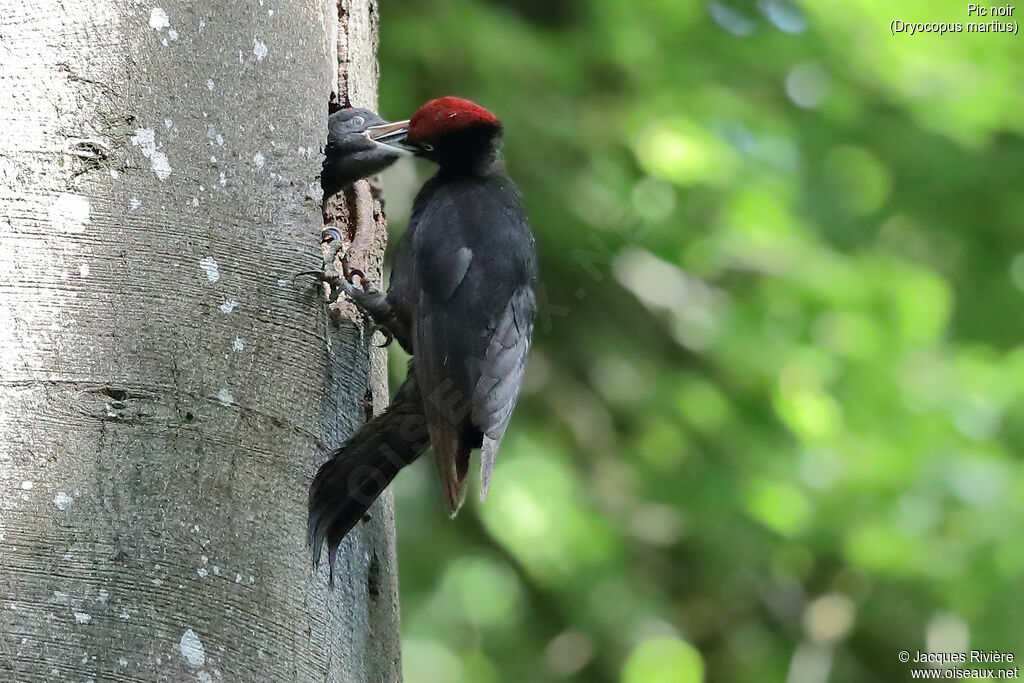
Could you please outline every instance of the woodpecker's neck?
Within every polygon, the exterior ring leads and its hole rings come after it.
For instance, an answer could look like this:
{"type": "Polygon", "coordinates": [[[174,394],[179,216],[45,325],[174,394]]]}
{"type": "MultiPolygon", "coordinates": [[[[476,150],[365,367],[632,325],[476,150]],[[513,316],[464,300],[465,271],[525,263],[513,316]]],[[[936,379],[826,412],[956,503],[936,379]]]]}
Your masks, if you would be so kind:
{"type": "Polygon", "coordinates": [[[441,174],[447,176],[484,176],[491,175],[495,169],[501,167],[500,156],[497,149],[498,137],[492,130],[483,129],[465,131],[441,137],[432,151],[425,155],[441,167],[441,174]]]}

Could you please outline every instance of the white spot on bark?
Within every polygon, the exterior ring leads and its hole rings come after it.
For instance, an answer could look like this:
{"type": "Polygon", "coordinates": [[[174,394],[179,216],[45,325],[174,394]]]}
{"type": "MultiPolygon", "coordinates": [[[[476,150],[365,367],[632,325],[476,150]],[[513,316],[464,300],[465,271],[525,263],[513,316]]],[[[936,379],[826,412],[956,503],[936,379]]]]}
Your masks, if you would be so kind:
{"type": "Polygon", "coordinates": [[[253,157],[253,161],[258,168],[262,168],[265,164],[265,158],[261,153],[257,152],[253,157]]]}
{"type": "Polygon", "coordinates": [[[153,29],[159,31],[169,26],[169,18],[166,12],[162,8],[156,7],[151,10],[149,21],[149,26],[153,29]]]}
{"type": "Polygon", "coordinates": [[[75,619],[78,624],[86,624],[90,622],[92,618],[88,613],[77,612],[73,615],[75,619]]]}
{"type": "Polygon", "coordinates": [[[155,578],[151,580],[152,585],[157,586],[161,586],[163,583],[162,579],[158,578],[155,578]]]}
{"type": "Polygon", "coordinates": [[[129,202],[130,209],[133,211],[137,209],[141,206],[141,202],[138,198],[133,196],[129,202]]]}
{"type": "Polygon", "coordinates": [[[253,52],[256,57],[258,61],[262,61],[266,57],[268,53],[268,49],[265,43],[259,40],[254,38],[253,45],[253,52]]]}
{"type": "Polygon", "coordinates": [[[207,577],[209,573],[206,569],[201,567],[197,569],[197,573],[201,578],[205,578],[207,577]]]}
{"type": "Polygon", "coordinates": [[[215,139],[217,145],[219,146],[223,146],[224,144],[224,139],[222,135],[220,134],[216,134],[215,139]]]}
{"type": "MultiPolygon", "coordinates": [[[[225,387],[219,390],[217,396],[218,400],[225,406],[229,406],[234,403],[234,399],[232,395],[225,387]]],[[[218,567],[214,567],[214,574],[219,573],[218,567]]]]}
{"type": "Polygon", "coordinates": [[[288,286],[291,282],[287,279],[278,279],[277,282],[278,286],[283,287],[288,286]]]}
{"type": "Polygon", "coordinates": [[[88,265],[83,263],[79,265],[79,271],[80,277],[88,277],[89,273],[90,273],[90,269],[88,265]]]}
{"type": "Polygon", "coordinates": [[[62,511],[66,510],[73,502],[73,498],[63,491],[59,491],[55,496],[53,500],[55,506],[62,511]]]}
{"type": "Polygon", "coordinates": [[[175,41],[178,39],[179,35],[177,31],[173,29],[170,29],[168,33],[168,38],[169,36],[170,40],[175,41]]]}
{"type": "Polygon", "coordinates": [[[162,152],[156,151],[151,158],[151,168],[159,179],[162,181],[166,180],[170,175],[172,171],[168,157],[162,152]]]}
{"type": "Polygon", "coordinates": [[[172,170],[168,158],[164,153],[157,150],[157,146],[155,138],[155,131],[150,128],[139,128],[130,139],[133,145],[138,147],[144,156],[150,160],[151,164],[151,168],[158,178],[162,181],[166,180],[170,175],[172,170]]]}
{"type": "Polygon", "coordinates": [[[180,640],[179,646],[182,655],[190,665],[197,668],[202,667],[205,662],[206,656],[200,639],[194,630],[188,629],[183,634],[180,640]]]}
{"type": "Polygon", "coordinates": [[[169,130],[173,127],[173,123],[172,119],[168,118],[165,118],[164,123],[166,129],[169,130]]]}
{"type": "Polygon", "coordinates": [[[81,232],[90,221],[90,204],[86,198],[77,194],[61,193],[49,207],[49,217],[51,228],[58,234],[68,232],[81,232]]]}
{"type": "Polygon", "coordinates": [[[199,31],[202,32],[205,27],[205,20],[200,20],[198,27],[199,31]]]}
{"type": "Polygon", "coordinates": [[[205,257],[199,261],[200,267],[205,271],[208,281],[212,283],[217,282],[220,278],[218,265],[213,257],[205,257]]]}
{"type": "Polygon", "coordinates": [[[169,45],[168,40],[165,38],[161,40],[162,44],[165,47],[169,45]]]}
{"type": "Polygon", "coordinates": [[[221,186],[225,186],[226,184],[226,176],[224,171],[221,171],[219,175],[219,181],[221,186]]]}
{"type": "Polygon", "coordinates": [[[234,351],[239,352],[243,351],[245,347],[243,342],[240,338],[236,337],[233,342],[232,347],[234,351]]]}
{"type": "Polygon", "coordinates": [[[240,584],[242,582],[243,578],[241,575],[236,573],[236,575],[235,580],[236,584],[240,584]]]}
{"type": "Polygon", "coordinates": [[[249,575],[248,579],[250,584],[254,584],[254,582],[255,580],[253,575],[249,575]]]}
{"type": "Polygon", "coordinates": [[[196,524],[192,527],[192,531],[195,533],[199,533],[200,529],[199,525],[197,524],[196,524]]]}
{"type": "Polygon", "coordinates": [[[125,620],[130,620],[130,617],[131,618],[129,614],[126,610],[122,610],[120,614],[119,613],[119,618],[125,620]]]}
{"type": "Polygon", "coordinates": [[[28,480],[26,480],[21,483],[21,489],[24,490],[31,490],[33,487],[33,482],[28,480]]]}
{"type": "Polygon", "coordinates": [[[213,80],[212,79],[208,79],[206,83],[208,90],[214,90],[215,85],[213,80]]]}
{"type": "Polygon", "coordinates": [[[69,598],[68,594],[61,591],[56,591],[56,589],[53,593],[53,597],[54,601],[62,603],[67,603],[69,598]]]}
{"type": "Polygon", "coordinates": [[[107,590],[103,589],[99,589],[98,594],[98,598],[99,602],[104,603],[108,600],[110,594],[107,590]]]}
{"type": "Polygon", "coordinates": [[[212,683],[213,679],[210,674],[205,671],[199,671],[197,674],[197,681],[200,683],[212,683]]]}
{"type": "Polygon", "coordinates": [[[220,574],[220,570],[219,566],[215,566],[217,565],[213,566],[213,572],[215,575],[219,575],[220,574]]]}
{"type": "Polygon", "coordinates": [[[221,304],[220,309],[221,313],[229,314],[237,307],[238,303],[236,300],[226,300],[221,304]]]}
{"type": "Polygon", "coordinates": [[[268,17],[272,18],[274,13],[274,10],[272,9],[268,9],[268,17]]]}
{"type": "Polygon", "coordinates": [[[128,663],[127,659],[122,657],[118,659],[118,664],[122,667],[127,667],[128,663]]]}

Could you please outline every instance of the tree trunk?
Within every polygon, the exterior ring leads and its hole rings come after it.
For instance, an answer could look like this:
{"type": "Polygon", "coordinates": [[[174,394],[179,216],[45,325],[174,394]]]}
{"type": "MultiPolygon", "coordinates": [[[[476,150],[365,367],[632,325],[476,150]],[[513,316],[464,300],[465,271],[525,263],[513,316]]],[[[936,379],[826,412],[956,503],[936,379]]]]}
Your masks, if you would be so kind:
{"type": "MultiPolygon", "coordinates": [[[[318,288],[292,275],[319,266],[320,203],[317,183],[330,97],[374,106],[376,8],[372,0],[344,0],[341,8],[325,0],[198,3],[175,0],[145,6],[127,0],[30,0],[7,5],[0,21],[0,407],[0,680],[149,681],[398,681],[397,596],[391,499],[386,495],[341,547],[339,584],[329,593],[324,569],[313,574],[305,541],[305,504],[309,481],[326,448],[336,445],[365,419],[366,406],[383,402],[383,359],[351,320],[327,315],[318,288]]],[[[380,225],[366,224],[366,245],[379,266],[380,225]]]]}

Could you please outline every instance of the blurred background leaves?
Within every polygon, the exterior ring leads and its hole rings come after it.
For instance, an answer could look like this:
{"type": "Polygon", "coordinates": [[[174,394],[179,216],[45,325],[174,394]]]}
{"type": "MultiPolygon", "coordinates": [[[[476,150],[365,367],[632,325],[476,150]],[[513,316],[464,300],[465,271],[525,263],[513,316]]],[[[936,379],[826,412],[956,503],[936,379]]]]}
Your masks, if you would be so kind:
{"type": "MultiPolygon", "coordinates": [[[[507,165],[521,187],[538,240],[544,290],[530,372],[485,505],[470,502],[453,523],[442,512],[432,462],[423,459],[396,480],[406,683],[787,681],[794,683],[908,679],[898,650],[992,648],[1011,651],[1023,641],[1024,403],[1024,239],[1024,89],[1024,47],[1007,34],[890,35],[890,20],[967,22],[966,3],[757,0],[721,1],[382,0],[381,7],[381,112],[403,118],[432,96],[456,94],[477,100],[504,120],[507,165]]],[[[431,169],[397,169],[385,183],[392,228],[402,231],[410,198],[431,169]]]]}

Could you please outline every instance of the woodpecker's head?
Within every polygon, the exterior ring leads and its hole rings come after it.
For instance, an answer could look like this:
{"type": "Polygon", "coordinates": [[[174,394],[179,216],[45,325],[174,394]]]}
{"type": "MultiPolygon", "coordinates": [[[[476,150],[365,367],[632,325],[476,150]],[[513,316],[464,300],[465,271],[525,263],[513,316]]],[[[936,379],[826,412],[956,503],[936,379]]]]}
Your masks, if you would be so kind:
{"type": "Polygon", "coordinates": [[[401,152],[381,148],[367,138],[366,132],[369,128],[388,123],[374,112],[365,109],[355,108],[346,108],[331,114],[328,119],[328,155],[342,157],[356,152],[375,149],[381,154],[387,154],[391,156],[398,156],[401,152]]]}
{"type": "Polygon", "coordinates": [[[333,137],[344,137],[349,135],[360,136],[369,127],[387,123],[379,115],[367,109],[355,108],[343,108],[328,116],[329,135],[333,137]]]}
{"type": "Polygon", "coordinates": [[[432,100],[424,105],[409,120],[368,128],[367,133],[371,140],[390,147],[398,147],[434,161],[445,168],[476,167],[494,157],[502,130],[501,122],[489,111],[466,99],[448,96],[432,100]]]}
{"type": "Polygon", "coordinates": [[[392,147],[378,144],[369,138],[366,131],[371,127],[388,123],[375,113],[365,109],[349,108],[340,110],[330,115],[328,119],[328,136],[321,180],[325,199],[361,178],[370,176],[383,170],[406,152],[392,147]]]}

